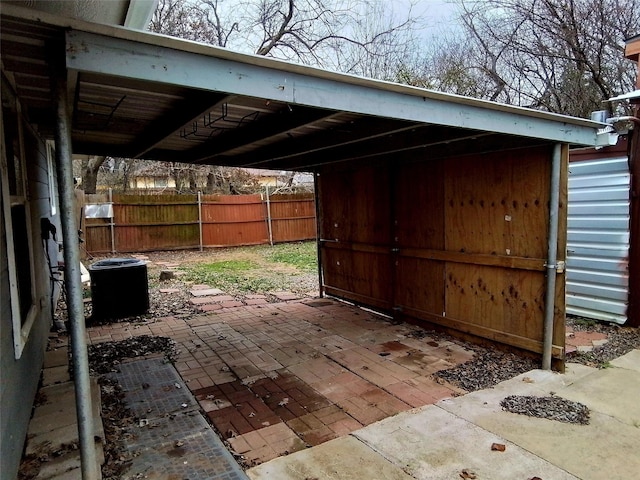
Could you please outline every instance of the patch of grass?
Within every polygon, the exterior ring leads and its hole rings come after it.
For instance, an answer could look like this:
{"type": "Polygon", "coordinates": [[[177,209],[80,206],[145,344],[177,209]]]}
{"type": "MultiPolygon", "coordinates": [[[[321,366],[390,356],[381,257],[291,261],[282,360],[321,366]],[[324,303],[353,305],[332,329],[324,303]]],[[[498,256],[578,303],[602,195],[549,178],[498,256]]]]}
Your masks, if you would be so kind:
{"type": "Polygon", "coordinates": [[[259,266],[253,262],[246,260],[227,260],[225,261],[221,261],[198,265],[198,268],[202,269],[204,272],[217,273],[243,272],[249,270],[255,269],[259,266]]]}
{"type": "Polygon", "coordinates": [[[227,260],[211,263],[196,264],[186,268],[186,278],[197,283],[207,284],[231,293],[257,292],[262,288],[270,288],[269,284],[263,281],[255,275],[259,269],[259,265],[253,262],[246,260],[227,260]]]}
{"type": "Polygon", "coordinates": [[[302,242],[298,243],[279,244],[274,246],[267,258],[270,262],[282,263],[293,266],[304,272],[313,272],[317,270],[317,251],[315,242],[302,242]]]}
{"type": "Polygon", "coordinates": [[[241,247],[219,252],[218,259],[180,266],[185,273],[185,280],[218,288],[230,294],[263,293],[282,291],[306,292],[313,288],[310,284],[309,278],[315,273],[317,266],[316,244],[312,241],[286,244],[241,247]]]}

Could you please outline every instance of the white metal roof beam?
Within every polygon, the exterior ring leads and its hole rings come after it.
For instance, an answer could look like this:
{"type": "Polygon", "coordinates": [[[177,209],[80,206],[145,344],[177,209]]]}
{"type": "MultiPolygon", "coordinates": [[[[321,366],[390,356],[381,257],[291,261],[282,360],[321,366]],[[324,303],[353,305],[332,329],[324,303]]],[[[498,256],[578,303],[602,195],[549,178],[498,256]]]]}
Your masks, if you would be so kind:
{"type": "Polygon", "coordinates": [[[238,95],[244,95],[289,103],[376,116],[544,139],[556,142],[584,145],[595,145],[597,134],[595,126],[586,121],[580,123],[575,119],[449,95],[439,95],[426,91],[421,96],[419,90],[395,86],[382,82],[363,82],[347,81],[350,77],[339,76],[316,76],[287,70],[280,62],[273,62],[273,68],[263,63],[258,65],[128,40],[79,31],[68,31],[67,36],[67,68],[85,72],[92,72],[238,95]]]}

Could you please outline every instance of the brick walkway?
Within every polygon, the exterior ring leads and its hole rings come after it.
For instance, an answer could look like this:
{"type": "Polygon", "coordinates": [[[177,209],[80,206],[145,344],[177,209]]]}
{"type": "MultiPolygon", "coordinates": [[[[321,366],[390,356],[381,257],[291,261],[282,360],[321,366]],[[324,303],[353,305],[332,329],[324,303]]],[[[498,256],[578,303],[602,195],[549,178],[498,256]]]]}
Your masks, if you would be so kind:
{"type": "Polygon", "coordinates": [[[242,456],[247,464],[258,464],[279,456],[325,442],[402,411],[432,403],[457,393],[455,387],[435,380],[429,374],[472,359],[472,353],[453,343],[411,334],[421,330],[406,324],[395,325],[363,310],[326,299],[316,299],[226,308],[187,318],[165,317],[145,324],[117,323],[87,328],[89,341],[93,343],[123,339],[140,335],[162,335],[176,340],[180,351],[176,368],[210,420],[236,453],[242,456]]]}
{"type": "Polygon", "coordinates": [[[567,354],[575,352],[588,352],[592,351],[594,347],[602,345],[608,341],[608,338],[606,334],[598,332],[576,331],[571,327],[567,325],[566,329],[565,350],[567,354]]]}

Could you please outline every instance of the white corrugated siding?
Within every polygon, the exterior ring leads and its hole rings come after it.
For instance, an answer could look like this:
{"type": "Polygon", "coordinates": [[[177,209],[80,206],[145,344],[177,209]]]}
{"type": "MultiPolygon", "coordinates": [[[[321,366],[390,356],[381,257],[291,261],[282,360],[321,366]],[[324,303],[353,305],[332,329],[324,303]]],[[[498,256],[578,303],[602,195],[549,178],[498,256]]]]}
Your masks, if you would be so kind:
{"type": "Polygon", "coordinates": [[[627,157],[572,162],[569,167],[568,236],[567,275],[566,292],[567,313],[621,324],[625,323],[628,299],[628,269],[630,204],[629,199],[630,177],[627,157]]]}

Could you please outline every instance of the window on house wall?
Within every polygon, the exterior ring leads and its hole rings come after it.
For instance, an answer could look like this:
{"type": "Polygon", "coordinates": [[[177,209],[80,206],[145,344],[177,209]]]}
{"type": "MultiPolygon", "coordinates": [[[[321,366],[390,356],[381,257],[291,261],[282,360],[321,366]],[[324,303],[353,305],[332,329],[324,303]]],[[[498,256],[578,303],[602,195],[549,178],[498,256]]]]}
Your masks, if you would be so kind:
{"type": "Polygon", "coordinates": [[[55,184],[55,152],[54,141],[48,140],[46,144],[47,156],[47,168],[48,180],[49,192],[50,208],[51,216],[55,216],[57,213],[57,198],[55,184]]]}
{"type": "Polygon", "coordinates": [[[30,225],[30,212],[29,208],[22,131],[19,108],[3,77],[2,88],[2,114],[0,118],[0,130],[3,134],[3,140],[0,152],[0,175],[2,183],[2,203],[5,225],[8,269],[10,286],[10,297],[15,354],[15,358],[20,358],[27,341],[37,313],[36,309],[34,275],[32,257],[33,247],[30,225]]]}
{"type": "Polygon", "coordinates": [[[155,177],[153,181],[154,181],[154,187],[157,188],[166,188],[168,185],[167,178],[165,178],[155,177]]]}

